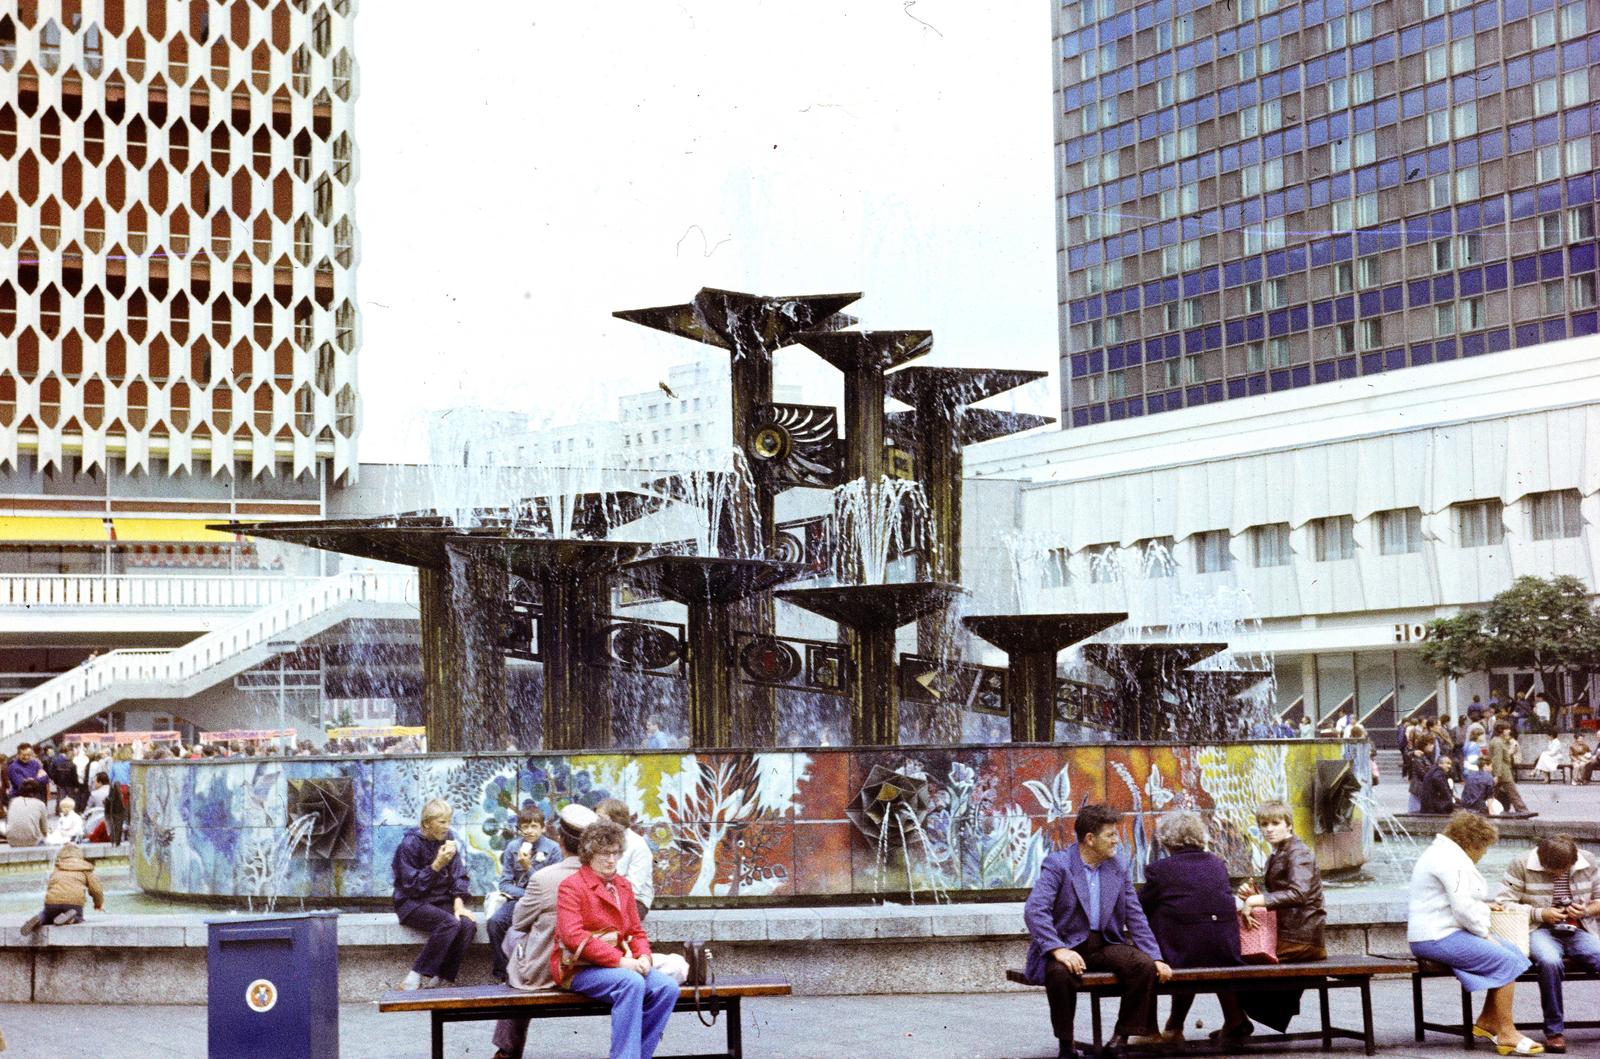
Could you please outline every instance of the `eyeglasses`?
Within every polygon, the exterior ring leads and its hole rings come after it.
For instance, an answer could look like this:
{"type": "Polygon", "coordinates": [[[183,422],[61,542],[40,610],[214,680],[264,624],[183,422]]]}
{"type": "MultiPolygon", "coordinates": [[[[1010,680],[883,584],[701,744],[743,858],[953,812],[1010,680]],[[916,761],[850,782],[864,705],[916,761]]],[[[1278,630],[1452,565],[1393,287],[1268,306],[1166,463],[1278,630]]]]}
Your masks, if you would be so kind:
{"type": "Polygon", "coordinates": [[[610,858],[614,859],[621,856],[623,850],[617,849],[609,850],[595,851],[594,858],[610,858]]]}

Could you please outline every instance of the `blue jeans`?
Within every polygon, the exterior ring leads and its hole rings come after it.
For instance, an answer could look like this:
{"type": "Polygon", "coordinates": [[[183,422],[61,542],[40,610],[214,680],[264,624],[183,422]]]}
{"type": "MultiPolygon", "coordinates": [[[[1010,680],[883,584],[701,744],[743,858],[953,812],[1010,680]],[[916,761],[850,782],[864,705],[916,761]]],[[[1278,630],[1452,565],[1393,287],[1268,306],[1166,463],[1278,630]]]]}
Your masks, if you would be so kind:
{"type": "Polygon", "coordinates": [[[1583,929],[1567,934],[1559,934],[1546,927],[1541,927],[1530,932],[1530,955],[1538,975],[1545,1034],[1550,1035],[1564,1033],[1563,978],[1563,957],[1571,957],[1600,972],[1600,939],[1583,929]]]}
{"type": "Polygon", "coordinates": [[[671,978],[653,969],[647,977],[629,969],[586,966],[575,973],[571,989],[586,996],[609,1003],[611,1007],[611,1036],[610,1059],[652,1059],[679,995],[679,985],[671,978]]]}

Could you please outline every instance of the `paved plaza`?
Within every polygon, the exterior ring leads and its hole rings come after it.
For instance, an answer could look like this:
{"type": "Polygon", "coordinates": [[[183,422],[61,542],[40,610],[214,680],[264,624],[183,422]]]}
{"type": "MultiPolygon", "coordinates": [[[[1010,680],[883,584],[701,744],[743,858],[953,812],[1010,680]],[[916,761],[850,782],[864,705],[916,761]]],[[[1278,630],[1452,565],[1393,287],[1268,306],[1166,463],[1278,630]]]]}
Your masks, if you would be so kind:
{"type": "MultiPolygon", "coordinates": [[[[991,1059],[1055,1056],[1043,991],[997,995],[928,995],[804,998],[747,1001],[744,1020],[746,1053],[753,1059],[828,1059],[832,1057],[991,1059]]],[[[108,1042],[116,1040],[118,1054],[132,1057],[205,1056],[206,1014],[202,1007],[121,1007],[108,1005],[69,1009],[48,1005],[0,1005],[0,1024],[13,1053],[47,1059],[97,1059],[108,1054],[108,1042]]],[[[408,1014],[380,1015],[372,1005],[345,1005],[341,1011],[341,1059],[407,1059],[429,1055],[427,1017],[408,1014]]],[[[1435,1036],[1422,1046],[1412,1040],[1409,986],[1404,980],[1383,980],[1374,987],[1374,1005],[1380,1055],[1437,1058],[1462,1052],[1452,1041],[1435,1036]]],[[[535,1022],[526,1054],[532,1059],[589,1059],[604,1052],[607,1026],[602,1018],[535,1022]]],[[[722,1025],[706,1030],[689,1014],[675,1015],[663,1043],[662,1056],[716,1050],[724,1041],[722,1025]]],[[[454,1059],[490,1059],[489,1023],[448,1026],[446,1055],[454,1059]]],[[[1600,984],[1580,983],[1570,987],[1569,1012],[1600,1010],[1600,984]]],[[[1517,1009],[1521,1027],[1537,1039],[1537,990],[1520,986],[1517,1009]]],[[[1336,1025],[1359,1025],[1359,1005],[1352,993],[1334,993],[1332,1005],[1336,1025]]],[[[1437,980],[1427,984],[1429,1005],[1440,1013],[1453,1011],[1457,1000],[1452,983],[1437,980]]],[[[1574,1031],[1568,1055],[1600,1058],[1600,1031],[1574,1031]]],[[[1217,1025],[1220,1015],[1212,997],[1201,997],[1190,1018],[1205,1025],[1190,1034],[1198,1037],[1217,1025]]],[[[1265,1057],[1321,1054],[1314,1042],[1291,1051],[1249,1053],[1265,1057]]],[[[1339,1041],[1333,1055],[1362,1055],[1359,1042],[1339,1041]]],[[[1297,1022],[1294,1029],[1313,1028],[1315,998],[1297,1022]]]]}

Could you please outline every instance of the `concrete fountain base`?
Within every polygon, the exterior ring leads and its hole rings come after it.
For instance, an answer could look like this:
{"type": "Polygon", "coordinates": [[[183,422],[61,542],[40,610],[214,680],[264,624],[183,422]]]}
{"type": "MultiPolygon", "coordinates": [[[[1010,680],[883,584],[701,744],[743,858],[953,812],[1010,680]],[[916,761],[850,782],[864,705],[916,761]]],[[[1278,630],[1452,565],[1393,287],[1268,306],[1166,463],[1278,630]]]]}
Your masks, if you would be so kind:
{"type": "MultiPolygon", "coordinates": [[[[709,939],[722,974],[785,974],[799,995],[962,993],[1021,988],[1005,984],[1004,969],[1021,965],[1027,946],[1020,902],[656,911],[646,920],[654,941],[667,950],[691,937],[709,939]]],[[[110,997],[123,1004],[203,1004],[206,1000],[206,922],[217,917],[198,914],[123,916],[94,914],[86,925],[44,928],[29,942],[19,934],[22,915],[0,916],[0,1002],[103,1003],[110,997]]],[[[357,913],[339,917],[340,1001],[364,1002],[397,985],[420,947],[422,935],[399,925],[391,913],[357,913]]],[[[1335,955],[1405,951],[1404,892],[1388,887],[1375,895],[1356,890],[1328,894],[1328,950],[1335,955]]],[[[490,981],[489,955],[480,917],[479,943],[471,949],[461,980],[469,983],[490,981]]]]}

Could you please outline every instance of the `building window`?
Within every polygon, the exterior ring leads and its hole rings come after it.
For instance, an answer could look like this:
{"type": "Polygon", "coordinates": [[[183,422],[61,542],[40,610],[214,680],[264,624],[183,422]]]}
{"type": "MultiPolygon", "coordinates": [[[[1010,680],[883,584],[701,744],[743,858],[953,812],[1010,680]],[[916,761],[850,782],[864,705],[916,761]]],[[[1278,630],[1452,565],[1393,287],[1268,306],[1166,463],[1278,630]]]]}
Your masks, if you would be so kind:
{"type": "Polygon", "coordinates": [[[1354,270],[1352,265],[1348,262],[1336,264],[1334,272],[1335,292],[1340,294],[1353,292],[1354,288],[1354,270]]]}
{"type": "Polygon", "coordinates": [[[1259,108],[1255,106],[1248,106],[1241,109],[1238,116],[1239,124],[1239,136],[1244,139],[1253,138],[1260,134],[1259,108]]]}
{"type": "Polygon", "coordinates": [[[1355,222],[1354,216],[1355,210],[1355,204],[1353,199],[1343,199],[1332,202],[1333,230],[1337,232],[1349,232],[1354,228],[1355,222]]]}
{"type": "Polygon", "coordinates": [[[1441,239],[1433,242],[1432,247],[1433,268],[1437,271],[1450,269],[1452,265],[1452,247],[1449,239],[1441,239]]]}
{"type": "Polygon", "coordinates": [[[1582,529],[1582,520],[1580,510],[1580,493],[1575,489],[1538,493],[1530,495],[1530,536],[1535,540],[1548,540],[1580,537],[1582,529]]]}
{"type": "Polygon", "coordinates": [[[1214,530],[1195,534],[1194,541],[1196,572],[1201,574],[1224,572],[1232,570],[1232,556],[1230,548],[1230,533],[1226,530],[1214,530]]]}
{"type": "Polygon", "coordinates": [[[1571,40],[1587,32],[1586,6],[1582,0],[1567,4],[1561,7],[1561,36],[1563,40],[1571,40]]]}
{"type": "Polygon", "coordinates": [[[1427,114],[1427,141],[1430,146],[1441,144],[1449,139],[1449,113],[1444,109],[1427,114]]]}
{"type": "Polygon", "coordinates": [[[1574,176],[1586,174],[1592,167],[1592,155],[1590,139],[1587,135],[1567,141],[1566,146],[1566,159],[1567,173],[1574,176]]]}
{"type": "Polygon", "coordinates": [[[1345,354],[1355,352],[1355,326],[1352,322],[1337,325],[1336,332],[1336,347],[1338,353],[1345,354]]]}
{"type": "Polygon", "coordinates": [[[1288,523],[1277,523],[1252,527],[1253,565],[1258,568],[1281,566],[1289,566],[1291,560],[1290,537],[1290,527],[1288,523]]]}
{"type": "Polygon", "coordinates": [[[1448,66],[1447,51],[1445,46],[1440,46],[1428,49],[1425,55],[1425,76],[1427,81],[1435,81],[1445,79],[1448,75],[1448,66]]]}
{"type": "Polygon", "coordinates": [[[1566,72],[1563,76],[1563,86],[1562,90],[1565,106],[1570,107],[1589,102],[1590,98],[1589,83],[1589,74],[1587,68],[1580,68],[1566,72]]]}
{"type": "Polygon", "coordinates": [[[1532,44],[1535,49],[1549,46],[1555,43],[1555,11],[1546,11],[1539,14],[1534,15],[1532,19],[1532,44]]]}
{"type": "Polygon", "coordinates": [[[1548,145],[1537,149],[1534,153],[1536,180],[1543,181],[1553,179],[1561,175],[1560,163],[1561,157],[1561,151],[1559,145],[1548,145]]]}
{"type": "Polygon", "coordinates": [[[1595,234],[1594,215],[1591,206],[1583,206],[1569,209],[1568,214],[1569,242],[1578,242],[1594,238],[1595,234]]]}
{"type": "Polygon", "coordinates": [[[1451,45],[1451,64],[1452,72],[1457,73],[1469,72],[1476,66],[1475,45],[1475,38],[1469,35],[1455,41],[1451,45]]]}
{"type": "Polygon", "coordinates": [[[1259,281],[1245,286],[1246,310],[1250,312],[1261,312],[1265,306],[1262,286],[1259,281]]]}
{"type": "Polygon", "coordinates": [[[1534,83],[1533,87],[1534,99],[1534,111],[1536,115],[1543,115],[1552,113],[1559,109],[1558,90],[1558,81],[1552,77],[1534,83]]]}
{"type": "Polygon", "coordinates": [[[1366,165],[1373,164],[1376,160],[1376,134],[1372,130],[1357,134],[1355,138],[1355,165],[1366,165]]]}
{"type": "Polygon", "coordinates": [[[1173,568],[1174,539],[1170,536],[1160,536],[1138,540],[1135,544],[1142,576],[1149,578],[1167,578],[1172,576],[1173,568]]]}
{"type": "Polygon", "coordinates": [[[1483,297],[1472,297],[1460,300],[1459,322],[1463,330],[1477,330],[1486,326],[1485,303],[1483,297]]]}
{"type": "Polygon", "coordinates": [[[1276,367],[1287,367],[1290,362],[1290,347],[1288,338],[1278,337],[1270,340],[1270,350],[1272,365],[1276,367]]]}
{"type": "Polygon", "coordinates": [[[1405,508],[1377,512],[1379,535],[1379,549],[1381,555],[1396,555],[1420,552],[1422,547],[1421,513],[1419,508],[1405,508]]]}
{"type": "Polygon", "coordinates": [[[1118,545],[1110,543],[1091,546],[1085,550],[1085,559],[1091,583],[1108,583],[1118,580],[1118,545]]]}
{"type": "Polygon", "coordinates": [[[1480,191],[1479,173],[1477,166],[1469,166],[1457,171],[1455,177],[1456,197],[1458,201],[1468,201],[1479,197],[1480,191]]]}
{"type": "Polygon", "coordinates": [[[1358,266],[1360,282],[1363,287],[1373,287],[1381,284],[1381,260],[1376,254],[1358,259],[1358,266]]]}
{"type": "Polygon", "coordinates": [[[1434,332],[1436,336],[1447,336],[1455,333],[1456,324],[1454,304],[1434,306],[1434,332]]]}
{"type": "Polygon", "coordinates": [[[1330,111],[1347,109],[1350,105],[1350,99],[1348,82],[1345,77],[1330,79],[1327,83],[1327,104],[1330,111]]]}
{"type": "Polygon", "coordinates": [[[1047,550],[1043,573],[1043,587],[1063,587],[1069,583],[1069,564],[1071,553],[1069,548],[1058,547],[1047,550]]]}
{"type": "Polygon", "coordinates": [[[1369,102],[1374,98],[1374,86],[1373,73],[1370,69],[1350,76],[1350,92],[1353,102],[1359,104],[1369,102]]]}
{"type": "Polygon", "coordinates": [[[1187,299],[1183,302],[1186,326],[1196,326],[1202,324],[1205,318],[1203,303],[1199,298],[1187,299]]]}
{"type": "Polygon", "coordinates": [[[1118,399],[1126,397],[1127,393],[1126,376],[1126,371],[1115,371],[1108,374],[1109,386],[1109,395],[1111,399],[1118,399]]]}
{"type": "Polygon", "coordinates": [[[1472,265],[1480,263],[1483,259],[1481,234],[1474,233],[1459,236],[1457,240],[1457,254],[1462,265],[1472,265]]]}
{"type": "Polygon", "coordinates": [[[1246,347],[1246,371],[1259,371],[1265,369],[1265,349],[1262,342],[1251,342],[1246,347]]]}
{"type": "Polygon", "coordinates": [[[1542,287],[1543,312],[1547,315],[1564,313],[1565,309],[1565,285],[1563,280],[1558,279],[1543,282],[1542,287]]]}
{"type": "Polygon", "coordinates": [[[1500,545],[1504,537],[1503,504],[1498,498],[1454,505],[1459,546],[1465,548],[1490,547],[1500,545]]]}
{"type": "Polygon", "coordinates": [[[1354,520],[1352,516],[1333,516],[1313,520],[1312,527],[1313,554],[1315,561],[1322,562],[1353,559],[1355,555],[1354,520]]]}
{"type": "Polygon", "coordinates": [[[1572,277],[1570,281],[1571,288],[1570,297],[1571,307],[1575,310],[1594,308],[1596,304],[1596,277],[1592,274],[1572,277]]]}
{"type": "Polygon", "coordinates": [[[1430,208],[1438,208],[1448,206],[1452,201],[1452,180],[1449,172],[1432,176],[1428,179],[1429,199],[1430,208]]]}
{"type": "Polygon", "coordinates": [[[1383,319],[1368,319],[1361,322],[1361,333],[1362,349],[1368,351],[1375,350],[1383,345],[1383,319]]]}

